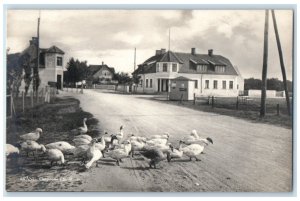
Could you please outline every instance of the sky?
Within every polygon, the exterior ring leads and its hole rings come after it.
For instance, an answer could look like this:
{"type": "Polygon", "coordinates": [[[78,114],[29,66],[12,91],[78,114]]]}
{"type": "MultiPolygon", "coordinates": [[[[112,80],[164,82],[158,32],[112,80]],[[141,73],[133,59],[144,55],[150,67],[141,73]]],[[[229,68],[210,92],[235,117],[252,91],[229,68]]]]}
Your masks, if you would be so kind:
{"type": "MultiPolygon", "coordinates": [[[[263,43],[265,10],[41,10],[40,41],[40,47],[45,48],[55,45],[65,52],[65,62],[71,57],[82,61],[86,60],[88,64],[99,64],[103,62],[109,66],[114,67],[117,72],[125,72],[132,73],[134,68],[134,48],[136,48],[136,63],[140,64],[155,54],[155,50],[163,48],[168,49],[169,43],[169,28],[170,30],[170,50],[176,52],[189,52],[195,47],[198,54],[207,54],[208,49],[213,49],[214,54],[225,56],[237,67],[244,78],[252,77],[261,79],[263,56],[263,43]]],[[[7,10],[7,37],[6,46],[10,49],[9,53],[21,52],[27,47],[32,36],[36,37],[38,10],[7,10]]],[[[292,80],[292,56],[293,34],[293,12],[289,10],[276,10],[275,12],[288,80],[292,80]]],[[[269,52],[267,77],[282,79],[281,70],[272,19],[270,12],[269,25],[269,52]]]]}

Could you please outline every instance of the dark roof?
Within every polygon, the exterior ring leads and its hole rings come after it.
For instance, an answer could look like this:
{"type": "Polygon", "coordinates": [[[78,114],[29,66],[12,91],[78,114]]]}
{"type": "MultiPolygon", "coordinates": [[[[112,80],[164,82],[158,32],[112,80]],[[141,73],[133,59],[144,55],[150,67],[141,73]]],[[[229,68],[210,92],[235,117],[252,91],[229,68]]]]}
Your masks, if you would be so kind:
{"type": "Polygon", "coordinates": [[[155,73],[156,71],[156,62],[176,62],[182,64],[178,72],[181,73],[205,74],[213,74],[234,75],[238,75],[238,73],[231,63],[228,59],[220,55],[213,55],[209,56],[208,54],[198,54],[184,53],[168,51],[162,54],[155,55],[146,60],[143,64],[139,65],[135,72],[132,74],[155,73]],[[196,65],[207,65],[208,67],[206,72],[200,72],[196,70],[196,65]],[[226,70],[222,73],[216,72],[214,68],[216,66],[225,66],[226,70]]]}
{"type": "Polygon", "coordinates": [[[46,53],[55,53],[64,54],[64,52],[62,50],[55,46],[53,46],[45,50],[46,53]]]}
{"type": "Polygon", "coordinates": [[[89,75],[93,75],[103,68],[104,68],[108,69],[113,75],[115,73],[115,69],[113,67],[109,67],[105,64],[101,65],[89,65],[88,69],[89,73],[89,75]]]}

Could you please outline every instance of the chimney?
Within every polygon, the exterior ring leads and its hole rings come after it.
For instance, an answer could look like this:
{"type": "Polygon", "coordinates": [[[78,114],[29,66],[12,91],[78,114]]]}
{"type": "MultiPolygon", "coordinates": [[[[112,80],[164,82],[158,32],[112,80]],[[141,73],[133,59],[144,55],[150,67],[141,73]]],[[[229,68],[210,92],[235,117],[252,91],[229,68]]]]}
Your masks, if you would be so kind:
{"type": "Polygon", "coordinates": [[[213,55],[213,49],[209,49],[208,51],[208,55],[211,56],[213,55]]]}
{"type": "Polygon", "coordinates": [[[161,54],[162,54],[166,53],[166,49],[162,48],[161,50],[161,54]]]}
{"type": "Polygon", "coordinates": [[[29,41],[30,45],[36,45],[37,43],[37,37],[31,37],[33,38],[29,41]]]}
{"type": "Polygon", "coordinates": [[[155,56],[156,55],[160,55],[161,54],[161,50],[156,50],[155,56]]]}
{"type": "Polygon", "coordinates": [[[196,54],[196,48],[191,48],[191,54],[194,55],[196,54]]]}

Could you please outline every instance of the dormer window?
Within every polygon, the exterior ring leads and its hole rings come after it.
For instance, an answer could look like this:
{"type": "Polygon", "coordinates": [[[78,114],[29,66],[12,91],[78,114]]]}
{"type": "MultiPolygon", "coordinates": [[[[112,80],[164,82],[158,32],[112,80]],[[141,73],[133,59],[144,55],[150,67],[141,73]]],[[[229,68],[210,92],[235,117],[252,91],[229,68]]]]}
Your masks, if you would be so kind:
{"type": "Polygon", "coordinates": [[[216,66],[215,69],[216,72],[220,73],[224,73],[225,71],[225,66],[216,66]]]}
{"type": "Polygon", "coordinates": [[[197,65],[197,71],[202,72],[206,72],[207,70],[207,65],[197,65]]]}
{"type": "Polygon", "coordinates": [[[156,72],[159,72],[159,63],[157,63],[156,66],[156,72]]]}

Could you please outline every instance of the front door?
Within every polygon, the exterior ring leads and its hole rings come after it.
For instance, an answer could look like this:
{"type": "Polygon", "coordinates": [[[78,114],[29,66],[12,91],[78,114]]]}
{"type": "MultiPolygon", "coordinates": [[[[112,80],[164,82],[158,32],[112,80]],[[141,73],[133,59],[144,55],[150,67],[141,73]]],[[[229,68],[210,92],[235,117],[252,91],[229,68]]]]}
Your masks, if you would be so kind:
{"type": "Polygon", "coordinates": [[[158,92],[160,92],[160,79],[158,79],[158,92]]]}
{"type": "Polygon", "coordinates": [[[57,89],[61,89],[61,88],[62,79],[61,81],[62,77],[61,75],[57,75],[57,89]]]}

